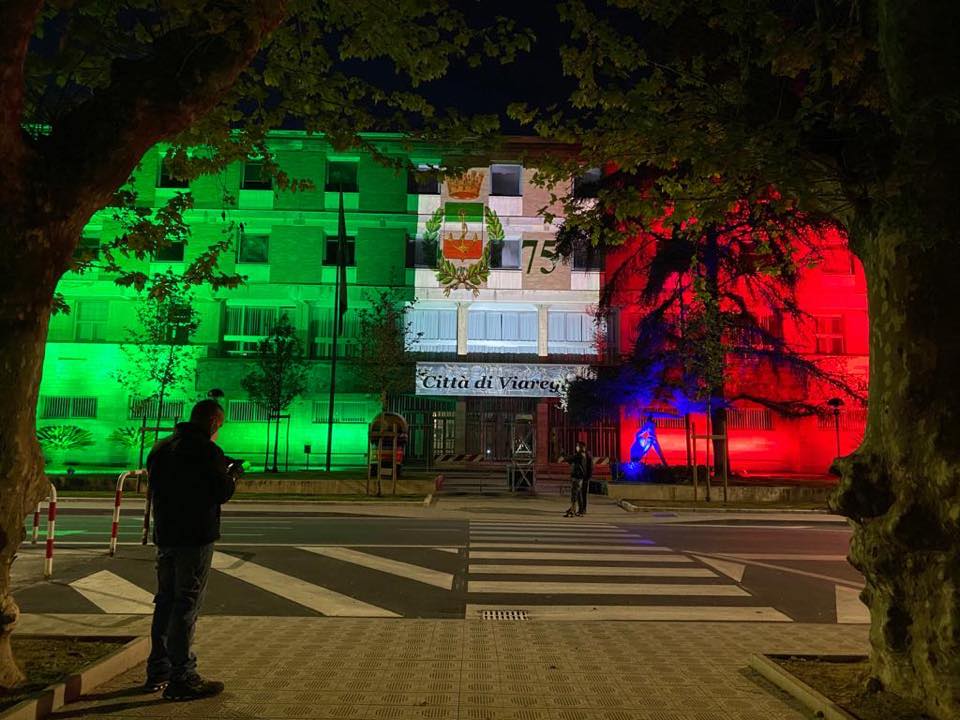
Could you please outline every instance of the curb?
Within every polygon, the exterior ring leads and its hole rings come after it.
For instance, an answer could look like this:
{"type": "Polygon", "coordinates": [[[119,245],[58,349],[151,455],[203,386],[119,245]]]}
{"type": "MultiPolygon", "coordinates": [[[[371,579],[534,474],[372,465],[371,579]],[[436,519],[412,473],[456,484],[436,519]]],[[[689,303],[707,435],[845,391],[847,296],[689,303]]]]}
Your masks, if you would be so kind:
{"type": "MultiPolygon", "coordinates": [[[[817,717],[827,720],[856,720],[855,716],[849,713],[834,702],[790,673],[765,655],[754,654],[749,657],[749,666],[773,684],[801,703],[817,717]]],[[[855,656],[832,656],[836,659],[855,656]]]]}
{"type": "Polygon", "coordinates": [[[734,512],[738,513],[803,514],[834,515],[828,509],[784,508],[742,507],[703,505],[690,506],[672,505],[637,505],[627,499],[619,499],[616,504],[627,512],[638,512],[647,511],[656,512],[660,511],[679,512],[704,512],[715,513],[734,512]]]}
{"type": "MultiPolygon", "coordinates": [[[[58,710],[68,703],[75,701],[95,688],[145,661],[150,651],[150,642],[148,637],[137,637],[131,639],[120,648],[60,682],[50,686],[39,693],[36,697],[25,700],[0,713],[0,720],[42,720],[58,710]]],[[[22,635],[19,637],[53,638],[65,636],[22,635]]],[[[101,638],[88,636],[82,636],[85,640],[101,638]]],[[[116,636],[102,639],[116,639],[116,636]]]]}

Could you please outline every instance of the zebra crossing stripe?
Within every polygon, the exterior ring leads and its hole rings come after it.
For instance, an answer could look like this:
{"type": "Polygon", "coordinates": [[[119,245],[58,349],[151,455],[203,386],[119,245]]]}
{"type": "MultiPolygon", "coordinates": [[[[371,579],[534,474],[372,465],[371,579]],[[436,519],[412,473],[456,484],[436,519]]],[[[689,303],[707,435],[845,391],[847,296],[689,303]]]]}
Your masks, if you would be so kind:
{"type": "Polygon", "coordinates": [[[579,553],[527,551],[506,552],[500,551],[475,551],[471,549],[469,553],[470,559],[494,559],[498,560],[509,559],[537,560],[596,561],[624,561],[650,563],[689,563],[693,562],[689,557],[679,554],[666,553],[642,555],[633,552],[627,553],[601,553],[583,552],[579,553]]]}
{"type": "Polygon", "coordinates": [[[367,617],[401,617],[397,613],[369,604],[309,582],[221,552],[215,552],[213,558],[213,569],[328,616],[367,617]]]}
{"type": "Polygon", "coordinates": [[[629,538],[628,534],[622,531],[596,531],[589,534],[549,530],[538,530],[502,532],[471,531],[470,536],[471,540],[488,540],[507,539],[518,540],[528,538],[551,538],[561,540],[565,539],[571,541],[583,539],[616,539],[620,540],[629,538]]]}
{"type": "Polygon", "coordinates": [[[661,546],[639,545],[623,545],[619,539],[617,541],[589,542],[570,544],[547,542],[530,542],[524,543],[510,542],[498,543],[494,542],[488,543],[471,543],[470,548],[489,550],[501,549],[530,550],[558,550],[625,551],[641,553],[660,552],[672,552],[669,548],[661,546]]]}
{"type": "Polygon", "coordinates": [[[72,588],[107,614],[152,614],[154,607],[152,594],[129,581],[109,571],[102,570],[69,583],[72,588]]]}
{"type": "Polygon", "coordinates": [[[475,564],[469,566],[469,574],[538,575],[569,576],[606,576],[659,577],[716,578],[717,574],[707,568],[673,567],[582,566],[546,565],[513,565],[475,564]]]}
{"type": "Polygon", "coordinates": [[[451,574],[346,548],[301,546],[299,549],[323,556],[412,580],[448,590],[452,590],[454,576],[451,574]]]}
{"type": "Polygon", "coordinates": [[[788,623],[793,621],[790,617],[771,607],[765,606],[672,606],[652,605],[648,606],[580,605],[532,605],[516,606],[469,604],[465,607],[467,619],[478,617],[484,610],[511,611],[524,611],[530,620],[632,621],[657,621],[668,622],[691,621],[716,622],[775,622],[788,623]]]}
{"type": "Polygon", "coordinates": [[[553,581],[469,581],[467,590],[469,594],[496,593],[562,595],[627,595],[737,597],[750,596],[747,592],[737,586],[728,584],[659,584],[655,583],[633,584],[553,581]]]}

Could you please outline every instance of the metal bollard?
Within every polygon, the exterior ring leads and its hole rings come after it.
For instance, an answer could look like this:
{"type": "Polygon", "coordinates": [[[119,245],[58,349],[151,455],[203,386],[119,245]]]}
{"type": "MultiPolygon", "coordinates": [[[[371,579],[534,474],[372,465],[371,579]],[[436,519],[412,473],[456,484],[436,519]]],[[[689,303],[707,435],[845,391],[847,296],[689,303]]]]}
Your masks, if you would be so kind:
{"type": "Polygon", "coordinates": [[[44,567],[44,578],[48,579],[52,576],[55,529],[56,510],[57,504],[57,490],[51,482],[50,489],[50,497],[48,507],[48,517],[47,534],[44,567]]]}
{"type": "Polygon", "coordinates": [[[41,503],[38,503],[33,516],[32,537],[31,545],[38,543],[41,508],[41,503]]]}
{"type": "Polygon", "coordinates": [[[140,479],[145,476],[145,471],[141,470],[133,470],[129,471],[125,471],[118,476],[115,494],[115,500],[112,521],[109,554],[112,558],[117,551],[121,507],[124,485],[128,477],[135,475],[138,479],[137,489],[139,490],[140,484],[140,479]]]}

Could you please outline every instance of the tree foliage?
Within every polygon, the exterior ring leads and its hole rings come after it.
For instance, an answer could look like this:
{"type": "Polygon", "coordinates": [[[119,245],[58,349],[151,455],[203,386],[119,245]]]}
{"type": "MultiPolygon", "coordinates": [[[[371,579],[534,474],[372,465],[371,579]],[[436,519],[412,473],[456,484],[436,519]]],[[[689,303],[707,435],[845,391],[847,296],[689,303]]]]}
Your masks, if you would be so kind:
{"type": "Polygon", "coordinates": [[[539,178],[547,185],[608,162],[625,174],[655,177],[645,193],[626,185],[601,189],[597,205],[578,207],[567,199],[566,223],[577,227],[597,246],[610,234],[611,218],[600,208],[612,208],[614,239],[632,237],[672,211],[673,228],[694,217],[705,233],[741,201],[752,207],[774,188],[779,196],[769,206],[781,215],[799,210],[809,219],[842,225],[866,270],[870,319],[870,394],[866,438],[856,453],[835,463],[844,476],[834,506],[855,521],[850,558],[867,579],[863,597],[871,609],[872,669],[877,685],[921,701],[932,716],[946,718],[960,715],[960,645],[957,634],[957,580],[943,581],[960,562],[960,466],[955,448],[960,447],[960,382],[944,368],[960,365],[960,328],[936,309],[954,303],[954,278],[960,263],[960,218],[953,206],[960,165],[960,84],[960,4],[947,0],[919,3],[891,0],[782,3],[747,0],[650,0],[639,4],[609,0],[565,0],[556,6],[569,34],[560,54],[564,73],[577,87],[570,96],[549,107],[513,107],[513,114],[545,136],[579,143],[580,155],[545,167],[539,178]]]}
{"type": "Polygon", "coordinates": [[[358,330],[358,353],[352,364],[358,386],[368,392],[379,393],[382,408],[386,409],[387,395],[411,390],[413,386],[415,362],[409,354],[412,347],[418,343],[421,334],[414,332],[407,314],[413,303],[402,298],[397,290],[379,290],[369,298],[369,306],[357,310],[358,330]]]}
{"type": "Polygon", "coordinates": [[[258,343],[255,358],[255,367],[241,379],[241,386],[247,392],[250,399],[263,405],[274,423],[273,471],[277,472],[277,459],[279,439],[279,417],[307,387],[307,364],[304,358],[301,340],[287,315],[283,314],[271,328],[269,334],[258,343]]]}

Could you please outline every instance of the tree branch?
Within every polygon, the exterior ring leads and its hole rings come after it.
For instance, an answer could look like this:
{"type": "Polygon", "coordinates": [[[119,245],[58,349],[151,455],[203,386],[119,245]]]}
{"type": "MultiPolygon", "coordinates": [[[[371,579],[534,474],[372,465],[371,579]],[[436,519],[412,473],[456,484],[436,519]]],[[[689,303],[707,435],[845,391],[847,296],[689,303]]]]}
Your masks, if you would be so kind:
{"type": "Polygon", "coordinates": [[[231,5],[234,11],[223,24],[208,25],[205,13],[198,11],[194,25],[170,31],[155,43],[155,51],[143,59],[113,61],[109,86],[74,109],[55,126],[44,147],[51,202],[65,218],[80,212],[85,221],[87,215],[107,202],[151,146],[184,130],[212,109],[232,87],[243,70],[247,68],[266,39],[286,16],[286,0],[239,0],[231,5]]]}

